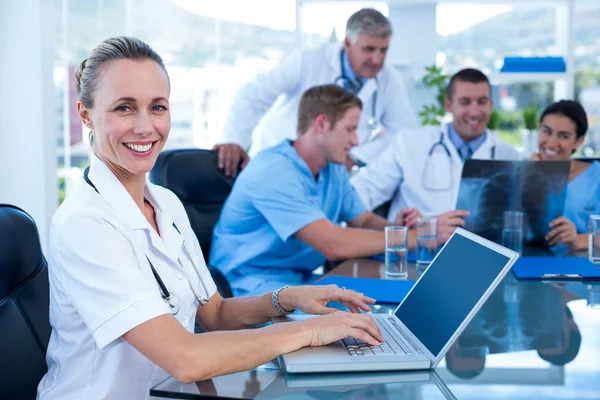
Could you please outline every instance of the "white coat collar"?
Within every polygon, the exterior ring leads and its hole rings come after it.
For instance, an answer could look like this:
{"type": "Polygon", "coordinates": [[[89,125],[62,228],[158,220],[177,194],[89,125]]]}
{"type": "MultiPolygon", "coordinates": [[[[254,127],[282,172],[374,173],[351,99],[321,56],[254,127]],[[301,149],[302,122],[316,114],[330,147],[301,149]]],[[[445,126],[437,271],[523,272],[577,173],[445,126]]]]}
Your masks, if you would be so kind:
{"type": "MultiPolygon", "coordinates": [[[[327,65],[334,71],[336,78],[340,76],[342,72],[341,61],[341,52],[344,47],[343,42],[339,42],[330,45],[328,54],[327,59],[327,65]]],[[[375,79],[371,78],[366,80],[361,89],[359,93],[359,97],[363,100],[370,97],[374,92],[377,88],[377,84],[376,79],[380,78],[383,71],[383,68],[379,73],[375,79]]]]}
{"type": "Polygon", "coordinates": [[[463,163],[459,155],[457,150],[454,145],[450,139],[449,134],[448,124],[444,124],[443,127],[443,141],[446,147],[450,153],[452,162],[456,165],[461,167],[463,163]]]}
{"type": "Polygon", "coordinates": [[[92,158],[88,177],[100,194],[120,216],[130,230],[146,230],[154,247],[168,256],[176,259],[181,249],[184,237],[174,229],[172,216],[164,212],[153,184],[146,182],[145,189],[145,196],[155,209],[157,223],[161,236],[153,229],[129,193],[109,168],[95,154],[92,158]]]}
{"type": "Polygon", "coordinates": [[[341,52],[343,48],[343,42],[333,44],[329,45],[328,50],[329,50],[326,54],[327,61],[327,65],[334,71],[337,76],[341,75],[341,52]]]}
{"type": "MultiPolygon", "coordinates": [[[[491,159],[490,154],[491,148],[496,145],[496,138],[492,134],[490,130],[486,128],[485,132],[486,138],[473,155],[472,159],[473,158],[478,158],[491,159]],[[484,153],[484,157],[480,156],[484,153]]],[[[453,162],[458,165],[462,165],[463,163],[461,159],[455,146],[450,139],[449,134],[448,124],[447,123],[443,125],[442,133],[443,131],[443,140],[449,151],[453,162]]]]}
{"type": "Polygon", "coordinates": [[[105,163],[95,155],[92,156],[88,177],[102,197],[119,213],[130,229],[146,229],[150,228],[149,224],[143,215],[141,211],[129,193],[118,179],[105,163]]]}

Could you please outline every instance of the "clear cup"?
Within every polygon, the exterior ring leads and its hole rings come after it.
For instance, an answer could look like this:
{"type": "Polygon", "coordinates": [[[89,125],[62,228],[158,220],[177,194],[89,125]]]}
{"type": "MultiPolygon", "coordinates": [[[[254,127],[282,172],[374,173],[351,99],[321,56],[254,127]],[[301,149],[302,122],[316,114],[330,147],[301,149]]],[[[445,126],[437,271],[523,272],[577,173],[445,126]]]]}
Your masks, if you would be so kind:
{"type": "Polygon", "coordinates": [[[600,310],[600,286],[588,285],[586,287],[586,293],[587,307],[598,310],[600,310]]]}
{"type": "Polygon", "coordinates": [[[504,222],[502,238],[502,245],[522,255],[523,241],[523,213],[520,211],[504,211],[504,222]]]}
{"type": "Polygon", "coordinates": [[[589,223],[588,252],[589,260],[596,264],[600,264],[600,215],[590,215],[589,219],[589,223]]]}
{"type": "Polygon", "coordinates": [[[416,262],[418,266],[429,265],[435,256],[437,249],[437,216],[427,216],[429,217],[418,218],[416,222],[417,240],[417,255],[416,262]]]}
{"type": "Polygon", "coordinates": [[[385,277],[389,279],[406,279],[408,274],[407,265],[407,256],[408,228],[404,226],[389,226],[385,228],[385,277]]]}

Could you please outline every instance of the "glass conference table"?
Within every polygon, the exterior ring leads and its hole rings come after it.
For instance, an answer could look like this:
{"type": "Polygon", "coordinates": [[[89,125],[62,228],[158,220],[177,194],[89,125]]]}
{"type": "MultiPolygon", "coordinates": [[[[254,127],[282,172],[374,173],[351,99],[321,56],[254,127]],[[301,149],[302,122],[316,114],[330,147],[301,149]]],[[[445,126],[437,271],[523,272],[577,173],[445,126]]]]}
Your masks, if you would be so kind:
{"type": "MultiPolygon", "coordinates": [[[[428,399],[600,399],[600,282],[564,282],[518,281],[510,272],[462,334],[435,371],[374,373],[318,374],[286,374],[271,363],[251,371],[219,377],[193,384],[184,384],[170,378],[153,388],[150,393],[157,398],[184,399],[224,398],[231,399],[428,399]]],[[[382,278],[384,269],[380,261],[363,259],[345,261],[326,275],[382,278]]],[[[424,270],[410,264],[408,280],[416,280],[424,270]]],[[[394,306],[381,304],[373,306],[374,312],[393,312],[394,306]]]]}

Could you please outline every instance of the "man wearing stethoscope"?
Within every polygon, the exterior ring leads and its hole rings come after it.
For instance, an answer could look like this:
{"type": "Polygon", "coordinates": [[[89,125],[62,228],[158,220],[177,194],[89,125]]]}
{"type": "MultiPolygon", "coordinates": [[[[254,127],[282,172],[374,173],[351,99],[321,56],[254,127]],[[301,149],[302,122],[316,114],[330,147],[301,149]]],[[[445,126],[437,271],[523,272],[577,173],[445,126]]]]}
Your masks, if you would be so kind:
{"type": "Polygon", "coordinates": [[[392,30],[389,20],[375,9],[362,9],[351,16],[347,23],[344,43],[328,44],[294,53],[273,70],[259,75],[240,88],[232,105],[224,129],[223,140],[215,147],[219,155],[219,165],[227,175],[236,176],[241,161],[241,168],[249,161],[246,152],[250,147],[249,155],[253,156],[263,149],[276,145],[286,138],[292,140],[296,137],[297,112],[301,96],[308,88],[333,82],[352,91],[362,100],[363,108],[358,133],[359,145],[349,154],[354,161],[369,162],[385,148],[390,136],[401,128],[416,128],[415,116],[400,75],[392,67],[384,65],[392,30]]]}
{"type": "Polygon", "coordinates": [[[454,211],[464,161],[469,158],[505,160],[519,160],[520,156],[517,150],[509,144],[492,135],[487,126],[493,105],[489,80],[481,71],[469,68],[460,71],[453,76],[449,82],[445,104],[446,110],[453,115],[453,122],[439,127],[426,127],[398,132],[392,143],[381,156],[354,176],[351,181],[368,209],[373,209],[393,198],[388,217],[391,220],[408,212],[410,208],[416,208],[423,214],[440,215],[440,221],[449,234],[455,225],[461,224],[464,211],[454,211]]]}

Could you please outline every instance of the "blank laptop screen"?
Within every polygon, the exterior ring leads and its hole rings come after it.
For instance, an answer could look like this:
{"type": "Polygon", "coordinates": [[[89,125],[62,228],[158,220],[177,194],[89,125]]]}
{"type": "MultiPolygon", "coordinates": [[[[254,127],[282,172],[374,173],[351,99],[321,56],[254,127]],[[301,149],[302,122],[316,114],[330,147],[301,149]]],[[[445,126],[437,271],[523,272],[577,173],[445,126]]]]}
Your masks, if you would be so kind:
{"type": "Polygon", "coordinates": [[[456,233],[430,266],[398,309],[395,314],[426,347],[436,358],[445,345],[501,272],[509,261],[508,257],[463,236],[456,233]]]}

